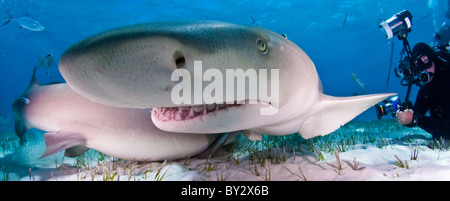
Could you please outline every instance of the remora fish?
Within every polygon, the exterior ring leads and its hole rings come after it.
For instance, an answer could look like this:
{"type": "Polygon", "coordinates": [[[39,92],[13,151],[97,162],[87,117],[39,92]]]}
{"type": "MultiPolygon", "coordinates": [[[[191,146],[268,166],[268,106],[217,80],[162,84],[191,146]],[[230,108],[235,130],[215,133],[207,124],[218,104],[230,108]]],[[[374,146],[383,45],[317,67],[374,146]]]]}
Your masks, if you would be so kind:
{"type": "MultiPolygon", "coordinates": [[[[254,139],[259,139],[259,134],[278,135],[286,135],[298,132],[305,138],[309,138],[329,134],[375,104],[395,94],[381,94],[347,97],[334,97],[323,94],[320,80],[313,62],[298,46],[280,35],[264,28],[209,21],[196,21],[192,22],[169,22],[142,24],[118,28],[88,38],[72,46],[65,52],[60,60],[59,67],[61,73],[69,85],[79,94],[99,103],[115,106],[133,108],[153,108],[152,119],[156,126],[164,130],[173,132],[208,133],[218,133],[242,130],[254,139]],[[171,81],[172,72],[176,69],[185,69],[194,75],[194,61],[203,61],[203,70],[218,69],[224,74],[227,69],[254,69],[258,72],[262,69],[279,69],[279,109],[276,115],[260,115],[260,109],[273,106],[267,100],[257,99],[258,104],[234,105],[174,104],[171,98],[171,92],[176,83],[171,81]],[[171,110],[169,117],[163,111],[171,110]],[[184,118],[190,113],[194,118],[184,118]],[[189,112],[193,107],[197,112],[189,112]]],[[[203,78],[194,76],[193,83],[202,79],[203,78]]],[[[238,100],[234,101],[250,101],[250,99],[238,100]]]]}
{"type": "Polygon", "coordinates": [[[360,95],[365,93],[366,87],[365,89],[365,84],[361,81],[357,75],[353,73],[351,73],[351,77],[354,82],[362,89],[362,92],[359,94],[355,92],[353,93],[356,95],[360,95]]]}
{"type": "Polygon", "coordinates": [[[37,67],[40,68],[41,68],[41,67],[46,69],[47,75],[49,75],[50,69],[52,65],[55,60],[54,56],[52,54],[48,54],[45,56],[40,57],[40,59],[39,59],[37,67]]]}
{"type": "Polygon", "coordinates": [[[346,14],[343,21],[342,26],[343,29],[345,30],[347,26],[347,21],[349,16],[350,15],[346,14]]]}
{"type": "Polygon", "coordinates": [[[16,134],[22,139],[26,131],[30,128],[35,128],[48,132],[43,135],[47,146],[42,158],[66,149],[66,156],[74,157],[81,154],[91,148],[111,156],[124,159],[154,161],[180,159],[203,153],[220,135],[204,135],[166,132],[159,129],[151,122],[151,115],[148,110],[119,108],[104,105],[93,102],[77,94],[65,83],[40,86],[34,77],[36,67],[32,79],[27,90],[22,96],[29,100],[28,104],[24,103],[22,98],[13,103],[13,110],[15,117],[16,134]]]}

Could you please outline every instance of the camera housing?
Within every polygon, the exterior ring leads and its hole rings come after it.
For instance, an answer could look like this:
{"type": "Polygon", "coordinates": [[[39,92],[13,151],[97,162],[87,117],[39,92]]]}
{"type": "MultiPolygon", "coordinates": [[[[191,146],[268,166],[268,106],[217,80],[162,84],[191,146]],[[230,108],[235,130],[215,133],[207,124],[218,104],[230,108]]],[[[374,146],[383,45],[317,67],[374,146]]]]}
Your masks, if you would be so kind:
{"type": "Polygon", "coordinates": [[[381,119],[382,116],[392,114],[390,115],[395,116],[396,112],[400,109],[401,105],[402,105],[398,96],[396,95],[394,96],[392,96],[383,101],[379,104],[375,105],[375,108],[378,119],[381,119]]]}
{"type": "Polygon", "coordinates": [[[423,86],[431,81],[431,77],[435,74],[425,71],[426,69],[431,67],[432,63],[432,62],[425,64],[421,59],[417,58],[413,58],[413,60],[417,62],[413,65],[411,65],[410,58],[407,54],[403,54],[398,65],[394,70],[395,74],[398,78],[402,79],[401,84],[403,86],[407,86],[410,84],[415,84],[419,86],[423,86]]]}
{"type": "Polygon", "coordinates": [[[395,36],[396,34],[399,38],[406,37],[404,35],[410,32],[412,29],[411,30],[412,24],[412,17],[411,13],[407,10],[403,10],[387,20],[382,22],[379,26],[382,31],[386,36],[389,39],[395,36]]]}
{"type": "Polygon", "coordinates": [[[400,60],[398,65],[394,70],[396,76],[401,79],[405,78],[406,76],[411,74],[411,68],[410,64],[409,59],[406,55],[403,55],[400,60]]]}

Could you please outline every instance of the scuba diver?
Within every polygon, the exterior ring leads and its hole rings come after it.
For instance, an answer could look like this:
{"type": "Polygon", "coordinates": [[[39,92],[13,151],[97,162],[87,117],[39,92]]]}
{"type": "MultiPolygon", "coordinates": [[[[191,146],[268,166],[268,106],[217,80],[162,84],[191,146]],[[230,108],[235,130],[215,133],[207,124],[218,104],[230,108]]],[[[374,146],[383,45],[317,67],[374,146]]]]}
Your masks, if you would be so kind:
{"type": "Polygon", "coordinates": [[[422,72],[420,75],[422,81],[420,84],[420,89],[417,95],[415,104],[411,109],[407,109],[403,111],[397,110],[396,115],[398,123],[409,127],[418,126],[433,135],[433,138],[443,137],[449,139],[450,137],[450,61],[449,63],[450,55],[446,52],[435,52],[431,47],[424,43],[419,43],[414,47],[411,55],[414,62],[422,72]],[[425,115],[429,110],[429,116],[425,115]]]}
{"type": "MultiPolygon", "coordinates": [[[[412,29],[412,14],[407,10],[403,10],[387,20],[382,22],[379,26],[388,39],[397,36],[399,40],[403,41],[403,48],[399,65],[395,69],[396,76],[402,79],[400,85],[408,87],[405,100],[402,104],[398,96],[394,96],[387,99],[380,104],[375,106],[378,119],[385,115],[390,114],[396,117],[398,123],[410,127],[418,126],[433,135],[433,138],[450,138],[450,25],[446,22],[442,26],[434,35],[432,43],[433,48],[424,43],[419,43],[415,45],[412,52],[407,39],[408,34],[412,29]],[[409,99],[411,89],[414,84],[420,87],[414,106],[409,99]]],[[[450,19],[450,0],[449,0],[446,15],[448,22],[450,19]]]]}

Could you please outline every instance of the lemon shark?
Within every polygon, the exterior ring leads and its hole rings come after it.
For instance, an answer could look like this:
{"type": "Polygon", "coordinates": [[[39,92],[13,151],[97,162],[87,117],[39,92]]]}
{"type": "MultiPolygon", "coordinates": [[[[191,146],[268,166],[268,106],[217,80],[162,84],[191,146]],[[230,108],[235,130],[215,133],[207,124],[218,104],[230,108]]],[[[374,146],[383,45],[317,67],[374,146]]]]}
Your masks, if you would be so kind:
{"type": "Polygon", "coordinates": [[[22,140],[27,129],[34,128],[45,131],[44,138],[47,147],[41,158],[65,150],[65,155],[71,157],[78,156],[91,148],[114,157],[125,159],[144,161],[156,161],[182,159],[202,153],[217,142],[219,135],[204,135],[166,132],[159,129],[151,122],[151,115],[148,110],[112,107],[93,102],[77,94],[66,83],[43,85],[39,85],[33,74],[33,78],[28,88],[21,98],[13,102],[13,111],[16,119],[15,123],[16,133],[22,140]]]}
{"type": "MultiPolygon", "coordinates": [[[[322,86],[314,64],[305,52],[295,44],[284,37],[265,28],[210,21],[192,21],[188,22],[159,22],[126,26],[103,32],[78,42],[66,50],[60,59],[59,70],[66,81],[77,93],[95,102],[116,107],[151,109],[152,121],[159,128],[166,131],[196,133],[202,134],[241,131],[252,139],[260,139],[260,134],[275,135],[286,135],[299,132],[305,139],[329,134],[375,104],[395,94],[390,93],[348,97],[335,97],[323,94],[322,86]],[[202,61],[202,70],[216,69],[224,74],[230,69],[278,70],[279,89],[277,91],[279,98],[276,104],[277,112],[273,115],[260,115],[261,109],[274,107],[274,103],[269,100],[260,98],[252,99],[249,95],[250,89],[246,90],[244,98],[216,102],[208,104],[204,101],[200,103],[187,103],[175,104],[171,96],[172,92],[180,82],[172,81],[172,73],[177,69],[182,69],[194,75],[190,83],[192,88],[197,81],[205,81],[203,76],[195,76],[195,61],[202,61]],[[254,100],[257,104],[248,104],[254,100]]],[[[198,95],[192,92],[193,100],[198,95]]],[[[203,85],[202,90],[206,89],[209,85],[203,85]]],[[[268,71],[268,78],[274,73],[268,71]]],[[[235,89],[240,87],[234,85],[235,89]]]]}

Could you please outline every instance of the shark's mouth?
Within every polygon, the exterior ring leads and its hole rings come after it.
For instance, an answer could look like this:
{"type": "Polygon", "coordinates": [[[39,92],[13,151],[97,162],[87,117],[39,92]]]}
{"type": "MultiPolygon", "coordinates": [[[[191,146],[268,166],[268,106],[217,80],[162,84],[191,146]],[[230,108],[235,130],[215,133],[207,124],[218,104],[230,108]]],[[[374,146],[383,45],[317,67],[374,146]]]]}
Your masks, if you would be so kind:
{"type": "Polygon", "coordinates": [[[212,113],[215,113],[228,110],[228,108],[241,106],[244,104],[238,104],[236,100],[233,104],[213,104],[194,106],[169,107],[156,107],[152,108],[152,112],[154,117],[156,117],[158,121],[185,121],[212,113]]]}

